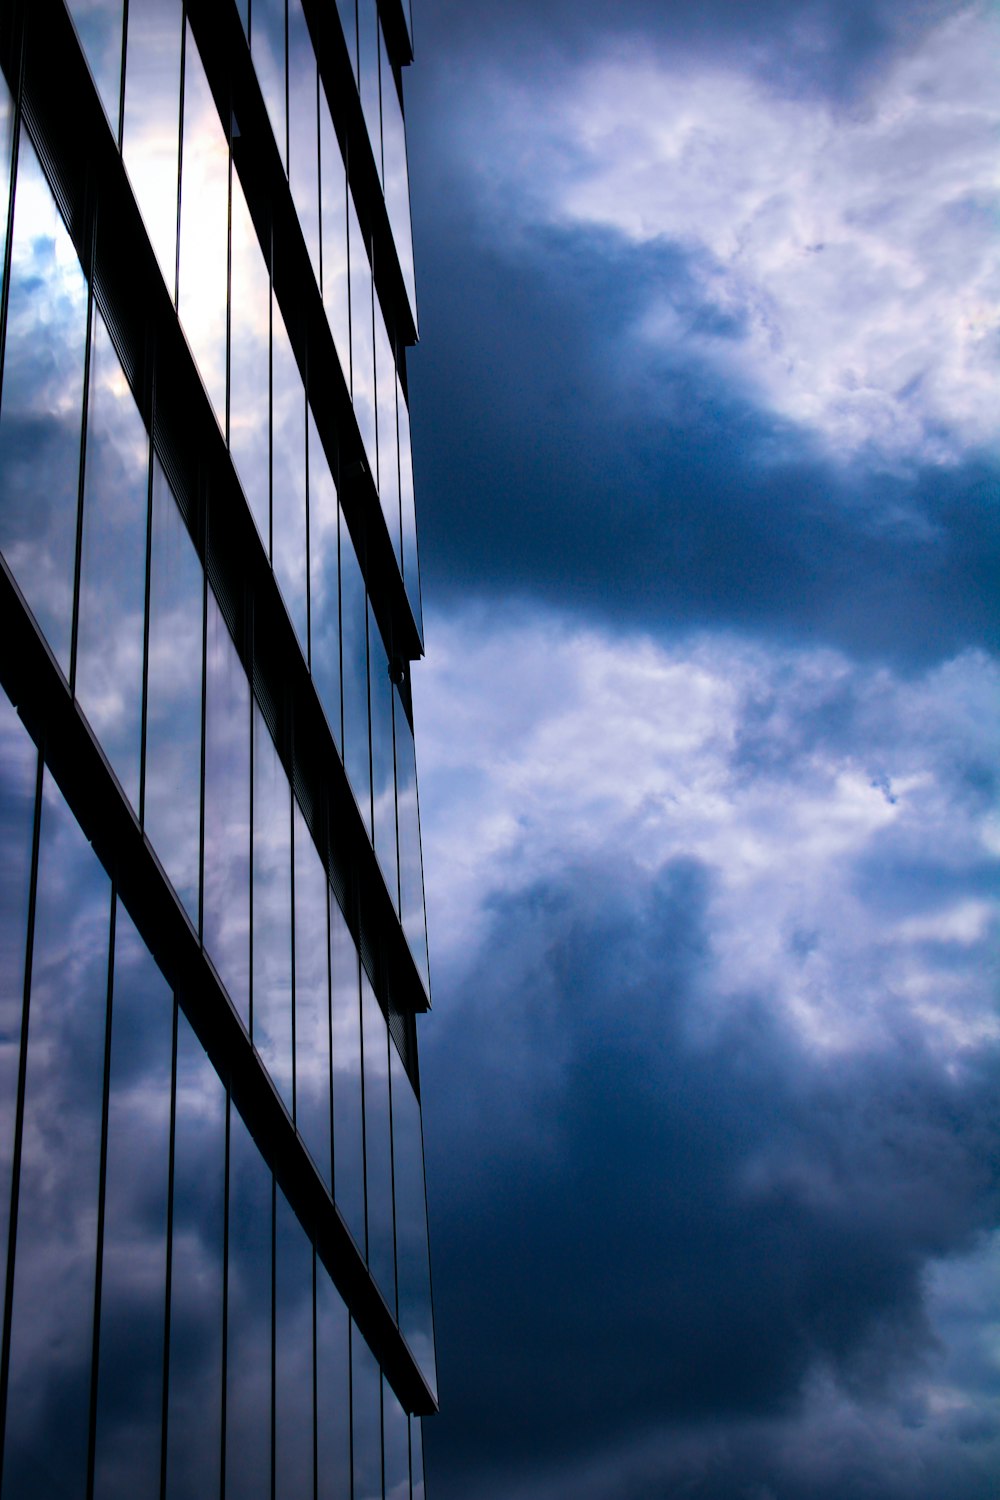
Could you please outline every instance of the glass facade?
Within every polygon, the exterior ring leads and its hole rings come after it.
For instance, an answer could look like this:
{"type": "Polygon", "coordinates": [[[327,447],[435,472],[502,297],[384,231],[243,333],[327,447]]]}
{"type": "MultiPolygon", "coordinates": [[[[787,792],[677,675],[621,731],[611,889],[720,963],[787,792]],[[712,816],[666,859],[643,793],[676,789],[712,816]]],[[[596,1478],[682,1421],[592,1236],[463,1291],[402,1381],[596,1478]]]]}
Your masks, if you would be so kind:
{"type": "Polygon", "coordinates": [[[401,83],[409,52],[408,13],[389,22],[375,1],[13,0],[0,33],[0,928],[0,1500],[40,1495],[343,1497],[402,1500],[424,1495],[420,1420],[437,1408],[415,1016],[428,1008],[427,948],[409,669],[422,650],[405,353],[416,332],[401,83]]]}

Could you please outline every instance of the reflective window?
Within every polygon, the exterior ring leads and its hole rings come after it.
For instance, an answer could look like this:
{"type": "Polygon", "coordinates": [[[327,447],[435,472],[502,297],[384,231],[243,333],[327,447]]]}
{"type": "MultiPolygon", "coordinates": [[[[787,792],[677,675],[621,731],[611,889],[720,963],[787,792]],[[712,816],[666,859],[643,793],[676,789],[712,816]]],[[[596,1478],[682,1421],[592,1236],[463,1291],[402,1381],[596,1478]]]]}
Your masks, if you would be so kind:
{"type": "Polygon", "coordinates": [[[275,1322],[274,1326],[275,1408],[275,1500],[303,1500],[313,1492],[313,1247],[280,1190],[275,1192],[275,1322]]]}
{"type": "Polygon", "coordinates": [[[381,104],[383,164],[384,170],[384,196],[392,234],[411,309],[415,317],[416,307],[408,174],[404,125],[399,95],[383,39],[380,34],[381,104]]]}
{"type": "Polygon", "coordinates": [[[361,231],[352,195],[348,193],[348,226],[351,318],[351,386],[353,403],[370,470],[374,477],[377,471],[373,310],[373,287],[371,269],[364,237],[361,231]]]}
{"type": "Polygon", "coordinates": [[[422,1442],[422,1426],[421,1419],[417,1417],[410,1417],[410,1424],[411,1500],[425,1500],[425,1493],[422,1442]]]}
{"type": "Polygon", "coordinates": [[[328,1188],[332,1188],[331,1153],[331,1090],[328,913],[328,882],[326,873],[296,800],[293,796],[295,993],[295,1124],[328,1188]]]}
{"type": "Polygon", "coordinates": [[[403,577],[407,596],[418,630],[422,634],[422,615],[419,577],[410,426],[407,404],[401,387],[397,383],[397,426],[399,447],[401,540],[403,577]]]}
{"type": "Polygon", "coordinates": [[[401,920],[409,947],[423,979],[425,988],[429,989],[426,922],[414,739],[398,691],[394,689],[394,713],[398,846],[401,920]]]}
{"type": "Polygon", "coordinates": [[[234,171],[232,178],[231,256],[231,340],[229,434],[230,451],[266,552],[270,547],[270,466],[269,443],[270,403],[270,306],[271,294],[269,274],[238,177],[234,171]]]}
{"type": "Polygon", "coordinates": [[[13,140],[13,103],[4,76],[0,72],[0,273],[5,274],[6,268],[6,236],[13,140]]]}
{"type": "Polygon", "coordinates": [[[182,0],[129,0],[127,35],[122,156],[156,257],[172,299],[176,298],[176,271],[179,147],[179,110],[182,34],[182,0]]]}
{"type": "Polygon", "coordinates": [[[305,656],[308,648],[305,447],[305,395],[303,385],[276,298],[272,310],[272,561],[275,575],[305,656]]]}
{"type": "Polygon", "coordinates": [[[300,0],[288,0],[289,98],[289,178],[291,191],[302,232],[309,252],[318,287],[320,280],[319,169],[318,154],[318,72],[310,36],[300,0]]]}
{"type": "Polygon", "coordinates": [[[165,1309],[173,996],[119,900],[115,920],[113,999],[112,1004],[95,1453],[95,1497],[99,1500],[126,1500],[158,1494],[160,1470],[164,1325],[165,1309]]]}
{"type": "Polygon", "coordinates": [[[380,31],[376,0],[357,0],[358,49],[358,82],[364,116],[380,181],[382,176],[382,162],[379,87],[379,47],[380,31]]]}
{"type": "Polygon", "coordinates": [[[334,1139],[334,1180],[336,1205],[361,1251],[365,1249],[365,1204],[360,979],[360,969],[357,949],[332,890],[329,895],[334,1139]]]}
{"type": "Polygon", "coordinates": [[[337,0],[337,11],[340,18],[344,36],[356,80],[357,78],[357,39],[356,0],[337,0]]]}
{"type": "Polygon", "coordinates": [[[76,678],[76,696],[134,809],[139,807],[149,459],[149,437],[103,320],[95,304],[89,372],[76,678]]]}
{"type": "Polygon", "coordinates": [[[235,1500],[271,1500],[272,1293],[272,1243],[273,1179],[236,1108],[230,1105],[228,1253],[226,1441],[226,1495],[235,1500]]]}
{"type": "Polygon", "coordinates": [[[153,455],[145,784],[144,789],[144,828],[167,875],[196,926],[199,918],[200,799],[201,779],[203,615],[203,568],[158,459],[153,455]]]}
{"type": "Polygon", "coordinates": [[[189,23],[186,28],[178,296],[178,313],[220,426],[225,429],[226,394],[229,149],[189,23]]]}
{"type": "Polygon", "coordinates": [[[341,660],[343,720],[343,752],[345,769],[367,829],[371,833],[371,779],[369,736],[367,637],[367,607],[364,580],[342,510],[340,524],[341,660]]]}
{"type": "Polygon", "coordinates": [[[290,785],[259,707],[254,703],[253,786],[252,1039],[291,1115],[293,1111],[292,1012],[291,807],[290,785]]]}
{"type": "Polygon", "coordinates": [[[409,1432],[407,1416],[387,1381],[383,1376],[382,1385],[382,1415],[384,1494],[385,1500],[410,1500],[409,1432]]]}
{"type": "Polygon", "coordinates": [[[353,1500],[382,1500],[381,1399],[381,1375],[374,1357],[352,1324],[351,1335],[353,1470],[353,1500]]]}
{"type": "Polygon", "coordinates": [[[343,1301],[322,1264],[316,1261],[316,1392],[317,1500],[345,1500],[350,1494],[350,1399],[349,1320],[343,1301]]]}
{"type": "Polygon", "coordinates": [[[166,1448],[166,1500],[189,1500],[219,1492],[221,1446],[226,1104],[225,1090],[183,1013],[177,1009],[176,1094],[174,1135],[168,1397],[166,1448]]]}
{"type": "Polygon", "coordinates": [[[375,298],[378,477],[380,501],[398,567],[402,570],[399,493],[399,463],[396,412],[396,369],[392,348],[387,334],[380,304],[375,298]]]}
{"type": "Polygon", "coordinates": [[[369,603],[368,633],[369,641],[373,836],[374,846],[394,908],[398,910],[397,839],[393,737],[393,688],[389,673],[389,663],[374,614],[369,603]]]}
{"type": "Polygon", "coordinates": [[[88,290],[77,256],[25,130],[20,134],[0,423],[0,548],[65,675],[69,676],[88,290]]]}
{"type": "Polygon", "coordinates": [[[120,103],[122,54],[122,20],[123,0],[68,0],[68,7],[113,132],[117,140],[120,103]]]}
{"type": "Polygon", "coordinates": [[[350,385],[350,304],[348,270],[348,240],[347,179],[343,158],[333,124],[325,92],[320,90],[320,148],[322,247],[322,295],[328,321],[345,379],[350,385]]]}
{"type": "Polygon", "coordinates": [[[436,1392],[436,1370],[429,1262],[421,1117],[420,1107],[394,1044],[389,1047],[392,1105],[393,1175],[398,1288],[398,1318],[399,1326],[431,1390],[436,1392]]]}
{"type": "Polygon", "coordinates": [[[203,913],[204,944],[248,1031],[250,1024],[249,997],[250,866],[250,698],[248,681],[217,603],[210,589],[207,595],[206,642],[206,679],[203,913]]]}
{"type": "Polygon", "coordinates": [[[285,0],[253,0],[250,12],[250,30],[252,58],[268,113],[282,165],[287,173],[288,167],[286,118],[285,0]]]}
{"type": "Polygon", "coordinates": [[[364,1090],[366,1197],[369,1268],[390,1310],[395,1314],[396,1302],[390,1116],[388,1035],[386,1022],[362,963],[361,972],[364,1090]]]}
{"type": "Polygon", "coordinates": [[[310,409],[307,415],[310,608],[310,643],[309,662],[314,683],[338,748],[342,745],[341,702],[339,547],[338,535],[339,517],[338,496],[310,409]]]}
{"type": "Polygon", "coordinates": [[[10,1495],[71,1495],[85,1492],[87,1467],[101,1133],[110,925],[110,882],[54,783],[46,776],[43,789],[30,1003],[26,1023],[27,1050],[11,1324],[4,1485],[10,1495]]]}

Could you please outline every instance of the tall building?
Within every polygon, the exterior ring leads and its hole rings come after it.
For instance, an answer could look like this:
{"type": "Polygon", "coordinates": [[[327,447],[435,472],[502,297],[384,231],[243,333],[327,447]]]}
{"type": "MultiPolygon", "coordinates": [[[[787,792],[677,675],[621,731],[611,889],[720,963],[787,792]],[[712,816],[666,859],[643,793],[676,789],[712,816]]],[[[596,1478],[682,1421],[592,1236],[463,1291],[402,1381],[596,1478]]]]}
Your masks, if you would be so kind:
{"type": "Polygon", "coordinates": [[[3,0],[0,4],[0,688],[0,1430],[0,1497],[336,1497],[423,1500],[420,1418],[437,1404],[415,1019],[428,1005],[427,953],[409,669],[423,651],[404,352],[417,332],[400,78],[412,52],[408,0],[3,0]]]}

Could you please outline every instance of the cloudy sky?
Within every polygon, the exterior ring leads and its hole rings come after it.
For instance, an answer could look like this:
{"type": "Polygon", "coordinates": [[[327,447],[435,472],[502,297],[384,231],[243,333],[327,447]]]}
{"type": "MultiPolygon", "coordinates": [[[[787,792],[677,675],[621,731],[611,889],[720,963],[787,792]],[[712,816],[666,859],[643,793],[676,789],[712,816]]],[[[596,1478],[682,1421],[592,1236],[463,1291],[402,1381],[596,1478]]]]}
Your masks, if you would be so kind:
{"type": "Polygon", "coordinates": [[[408,112],[422,342],[410,361],[428,654],[415,679],[435,1008],[421,1031],[442,1412],[427,1428],[432,1500],[989,1500],[1000,1472],[1000,1025],[997,1004],[1000,719],[997,375],[1000,351],[1000,11],[942,0],[617,0],[419,0],[408,112]]]}

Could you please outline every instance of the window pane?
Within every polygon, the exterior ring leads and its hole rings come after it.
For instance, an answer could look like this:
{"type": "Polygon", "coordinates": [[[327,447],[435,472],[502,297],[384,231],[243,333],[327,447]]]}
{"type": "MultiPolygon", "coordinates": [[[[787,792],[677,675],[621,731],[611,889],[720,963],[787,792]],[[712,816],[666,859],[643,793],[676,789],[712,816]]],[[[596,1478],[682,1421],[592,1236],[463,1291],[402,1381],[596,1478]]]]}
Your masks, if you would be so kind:
{"type": "Polygon", "coordinates": [[[273,1183],[271,1174],[235,1107],[230,1108],[229,1254],[228,1271],[227,1348],[226,1494],[236,1500],[271,1500],[271,1336],[273,1183]]]}
{"type": "Polygon", "coordinates": [[[304,1500],[313,1490],[313,1296],[312,1245],[280,1190],[275,1190],[275,1500],[304,1500]]]}
{"type": "Polygon", "coordinates": [[[76,695],[134,809],[138,809],[141,744],[143,648],[146,581],[146,537],[149,473],[149,437],[103,320],[95,304],[91,347],[83,510],[76,695]]]}
{"type": "Polygon", "coordinates": [[[123,159],[156,257],[172,300],[176,295],[176,273],[182,13],[181,0],[129,0],[123,140],[123,159]]]}
{"type": "Polygon", "coordinates": [[[285,0],[253,0],[250,13],[252,57],[283,167],[287,173],[285,46],[285,0]]]}
{"type": "Polygon", "coordinates": [[[305,394],[300,374],[275,297],[272,312],[272,558],[275,575],[304,654],[308,650],[305,450],[305,394]]]}
{"type": "Polygon", "coordinates": [[[383,41],[380,35],[382,139],[384,174],[384,196],[393,237],[411,309],[416,319],[416,306],[407,160],[403,117],[396,85],[383,41]]]}
{"type": "Polygon", "coordinates": [[[108,1113],[107,1154],[95,1462],[95,1497],[99,1500],[142,1500],[159,1494],[165,1300],[173,996],[119,900],[116,915],[108,1113]]]}
{"type": "Polygon", "coordinates": [[[321,90],[320,109],[321,206],[322,214],[322,291],[325,310],[345,379],[350,385],[350,308],[348,270],[347,178],[342,155],[325,93],[321,90]]]}
{"type": "Polygon", "coordinates": [[[431,1390],[436,1393],[436,1370],[428,1243],[421,1116],[420,1107],[395,1046],[389,1046],[392,1101],[393,1175],[394,1190],[399,1326],[431,1390]]]}
{"type": "Polygon", "coordinates": [[[372,274],[365,241],[360,228],[352,196],[348,192],[348,221],[351,321],[351,384],[353,404],[371,473],[375,476],[377,459],[375,413],[375,389],[372,274]]]}
{"type": "Polygon", "coordinates": [[[318,287],[320,280],[320,258],[317,103],[318,73],[310,36],[300,0],[288,0],[289,79],[293,81],[289,93],[289,178],[293,200],[312,263],[318,287]]]}
{"type": "Polygon", "coordinates": [[[347,1500],[350,1494],[350,1381],[348,1315],[342,1299],[322,1264],[316,1261],[316,1310],[317,1500],[347,1500]]]}
{"type": "Polygon", "coordinates": [[[188,23],[185,48],[184,111],[178,300],[178,314],[220,426],[225,428],[229,149],[194,39],[188,23]]]}
{"type": "Polygon", "coordinates": [[[409,1436],[407,1415],[396,1398],[387,1380],[382,1376],[382,1402],[384,1489],[385,1500],[410,1500],[409,1436]]]}
{"type": "Polygon", "coordinates": [[[166,1500],[194,1500],[219,1492],[222,1397],[222,1354],[226,1092],[183,1013],[178,1009],[174,1154],[166,1500]]]}
{"type": "Polygon", "coordinates": [[[68,0],[68,6],[113,133],[117,140],[120,101],[122,48],[122,0],[68,0]]]}
{"type": "Polygon", "coordinates": [[[26,132],[20,132],[0,427],[0,548],[66,677],[69,673],[88,291],[83,272],[26,132]]]}
{"type": "Polygon", "coordinates": [[[364,580],[342,510],[340,519],[341,611],[342,648],[341,653],[344,763],[350,783],[367,829],[371,834],[371,801],[367,645],[367,607],[364,580]]]}
{"type": "Polygon", "coordinates": [[[153,474],[144,828],[167,874],[195,925],[198,921],[202,707],[203,567],[159,462],[154,453],[153,474]]]}
{"type": "Polygon", "coordinates": [[[380,181],[382,177],[382,164],[379,89],[379,26],[376,0],[357,0],[359,88],[364,116],[380,181]]]}
{"type": "Polygon", "coordinates": [[[0,72],[0,274],[0,279],[6,274],[6,238],[13,137],[13,103],[4,77],[0,72]]]}
{"type": "Polygon", "coordinates": [[[332,1028],[335,1202],[348,1228],[363,1253],[365,1246],[365,1208],[360,983],[360,969],[357,949],[332,890],[329,896],[332,1028]]]}
{"type": "Polygon", "coordinates": [[[96,1205],[98,1197],[110,923],[110,883],[54,782],[46,778],[43,791],[31,993],[27,1024],[27,1056],[14,1275],[4,1477],[5,1491],[13,1495],[83,1495],[86,1479],[96,1257],[96,1205]]]}
{"type": "Polygon", "coordinates": [[[378,1364],[352,1324],[351,1337],[353,1464],[353,1500],[382,1500],[382,1468],[380,1411],[381,1379],[378,1364]]]}
{"type": "Polygon", "coordinates": [[[357,78],[357,43],[356,0],[337,0],[337,10],[340,18],[344,36],[356,80],[357,78]]]}
{"type": "Polygon", "coordinates": [[[405,588],[418,631],[422,634],[422,617],[418,559],[411,443],[408,409],[401,386],[397,384],[397,423],[400,469],[400,499],[402,566],[405,588]]]}
{"type": "Polygon", "coordinates": [[[310,665],[312,676],[336,744],[342,746],[341,701],[339,549],[338,544],[339,510],[337,493],[310,409],[307,424],[308,446],[310,615],[310,665]]]}
{"type": "Polygon", "coordinates": [[[390,1310],[395,1314],[396,1306],[389,1083],[388,1035],[386,1022],[362,963],[361,973],[364,1089],[366,1195],[369,1268],[390,1310]]]}
{"type": "Polygon", "coordinates": [[[206,650],[205,817],[203,905],[204,944],[239,1013],[249,1031],[250,834],[250,698],[248,682],[212,590],[207,593],[206,650]]]}
{"type": "Polygon", "coordinates": [[[372,797],[374,846],[394,908],[398,910],[397,838],[393,738],[393,686],[390,679],[388,659],[374,615],[369,604],[368,634],[369,638],[371,730],[372,797]]]}
{"type": "Polygon", "coordinates": [[[400,531],[399,481],[399,464],[396,416],[396,371],[393,353],[386,330],[380,304],[376,297],[375,305],[377,403],[378,481],[380,501],[398,567],[402,570],[400,531]]]}
{"type": "Polygon", "coordinates": [[[422,1426],[421,1419],[417,1417],[410,1417],[411,1484],[411,1500],[425,1500],[425,1491],[422,1444],[422,1426]]]}
{"type": "Polygon", "coordinates": [[[230,450],[266,553],[270,540],[269,402],[270,278],[238,176],[234,173],[232,179],[230,450]]]}
{"type": "Polygon", "coordinates": [[[414,739],[398,691],[394,689],[394,714],[401,920],[410,949],[424,982],[425,988],[429,989],[426,922],[414,739]]]}
{"type": "Polygon", "coordinates": [[[291,891],[291,812],[289,783],[260,710],[255,703],[253,711],[254,735],[253,776],[253,939],[252,1040],[291,1114],[293,1110],[292,1014],[291,964],[292,960],[291,891]]]}
{"type": "Polygon", "coordinates": [[[328,889],[327,875],[297,803],[293,797],[295,944],[295,1124],[325,1182],[332,1189],[331,1154],[331,1099],[329,953],[327,929],[328,889]]]}

